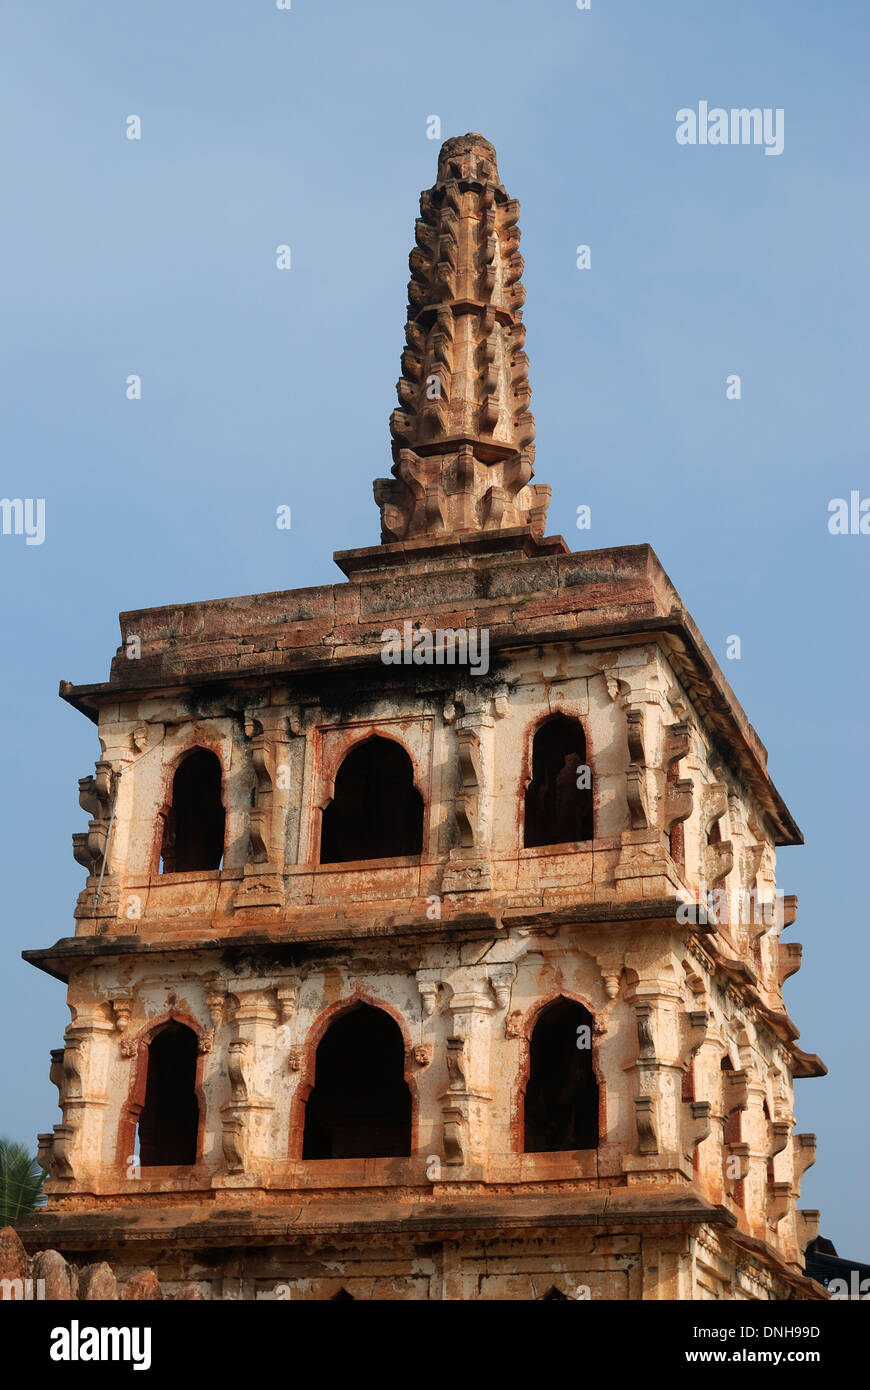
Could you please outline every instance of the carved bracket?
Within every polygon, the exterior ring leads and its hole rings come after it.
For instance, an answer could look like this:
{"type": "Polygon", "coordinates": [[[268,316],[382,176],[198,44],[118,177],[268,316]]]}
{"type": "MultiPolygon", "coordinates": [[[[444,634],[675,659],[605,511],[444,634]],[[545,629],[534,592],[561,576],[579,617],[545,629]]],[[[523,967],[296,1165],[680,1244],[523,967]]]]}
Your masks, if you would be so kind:
{"type": "Polygon", "coordinates": [[[802,957],[802,945],[798,943],[778,943],[777,959],[778,963],[778,976],[780,988],[784,982],[800,969],[802,957]]]}
{"type": "Polygon", "coordinates": [[[733,866],[734,854],[731,840],[723,842],[709,844],[704,847],[703,866],[703,877],[710,890],[717,891],[725,881],[733,866]]]}
{"type": "Polygon", "coordinates": [[[749,1096],[749,1080],[748,1073],[744,1070],[738,1071],[721,1071],[726,1116],[736,1110],[744,1111],[748,1108],[749,1096]]]}
{"type": "Polygon", "coordinates": [[[644,1156],[659,1153],[659,1145],[654,1097],[648,1096],[638,1096],[634,1101],[638,1143],[638,1152],[644,1156]]]}
{"type": "Polygon", "coordinates": [[[457,732],[459,775],[459,786],[455,798],[455,814],[461,845],[467,849],[476,843],[478,828],[481,781],[478,738],[470,729],[461,728],[457,732]]]}
{"type": "Polygon", "coordinates": [[[767,1184],[767,1220],[773,1226],[777,1226],[788,1212],[792,1198],[791,1185],[786,1182],[776,1182],[767,1184]]]}
{"type": "Polygon", "coordinates": [[[437,1012],[439,1000],[439,984],[433,980],[418,980],[418,990],[421,997],[423,1012],[425,1017],[431,1017],[437,1012]]]}
{"type": "Polygon", "coordinates": [[[779,1120],[769,1122],[768,1131],[768,1147],[769,1157],[772,1159],[787,1147],[792,1128],[791,1122],[779,1120]]]}
{"type": "Polygon", "coordinates": [[[646,1061],[654,1061],[656,1057],[656,1048],[653,1027],[653,1009],[651,1005],[645,1004],[637,1004],[635,1008],[638,1049],[638,1059],[646,1061]]]}
{"type": "Polygon", "coordinates": [[[680,779],[676,781],[666,783],[665,788],[664,819],[664,829],[666,833],[670,833],[674,826],[690,817],[693,809],[693,791],[694,785],[692,779],[680,779]]]}
{"type": "Polygon", "coordinates": [[[692,1057],[703,1044],[707,1037],[710,1025],[710,1015],[705,1009],[687,1011],[681,1015],[682,1029],[682,1053],[684,1065],[688,1066],[692,1057]]]}
{"type": "Polygon", "coordinates": [[[461,1111],[457,1109],[446,1109],[443,1113],[443,1144],[446,1162],[450,1166],[464,1166],[466,1162],[467,1141],[466,1136],[466,1125],[461,1111]]]}
{"type": "Polygon", "coordinates": [[[685,719],[671,725],[666,725],[663,729],[662,766],[665,771],[675,763],[688,755],[691,744],[691,732],[689,723],[685,719]]]}
{"type": "Polygon", "coordinates": [[[110,997],[110,1003],[113,1011],[115,1028],[117,1032],[121,1034],[125,1033],[128,1027],[132,1011],[132,997],[129,993],[110,997]]]}
{"type": "Polygon", "coordinates": [[[817,1138],[815,1134],[809,1133],[801,1133],[793,1136],[792,1142],[795,1185],[798,1189],[805,1171],[815,1163],[817,1155],[817,1138]]]}
{"type": "Polygon", "coordinates": [[[684,1103],[689,1111],[690,1119],[687,1124],[684,1120],[683,1128],[684,1136],[687,1142],[686,1153],[690,1159],[696,1148],[709,1136],[711,1129],[712,1108],[709,1101],[689,1101],[684,1103]]]}
{"type": "Polygon", "coordinates": [[[507,1010],[510,1001],[511,989],[517,973],[516,965],[506,964],[491,968],[488,972],[489,981],[499,1009],[507,1010]]]}
{"type": "Polygon", "coordinates": [[[727,809],[728,801],[727,786],[723,781],[704,785],[701,790],[701,830],[704,835],[709,834],[712,826],[724,816],[727,809]]]}

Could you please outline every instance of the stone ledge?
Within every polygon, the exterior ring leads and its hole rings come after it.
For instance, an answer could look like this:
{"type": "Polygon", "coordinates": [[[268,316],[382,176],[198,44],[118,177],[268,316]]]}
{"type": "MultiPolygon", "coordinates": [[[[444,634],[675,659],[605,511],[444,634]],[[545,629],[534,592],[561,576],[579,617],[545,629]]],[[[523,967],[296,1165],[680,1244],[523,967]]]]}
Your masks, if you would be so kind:
{"type": "MultiPolygon", "coordinates": [[[[487,1198],[458,1196],[452,1201],[433,1201],[428,1211],[424,1199],[417,1199],[412,1212],[389,1193],[374,1207],[369,1192],[348,1200],[346,1192],[315,1201],[291,1198],[284,1204],[296,1213],[294,1220],[283,1213],[224,1208],[205,1215],[205,1204],[129,1210],[104,1204],[92,1212],[40,1212],[25,1219],[17,1229],[28,1247],[94,1250],[157,1242],[191,1248],[243,1244],[256,1245],[285,1244],[289,1238],[405,1234],[435,1238],[463,1232],[500,1234],[533,1230],[594,1227],[612,1234],[614,1229],[707,1225],[735,1228],[737,1220],[721,1206],[711,1206],[686,1189],[677,1194],[662,1193],[660,1189],[633,1187],[630,1191],[559,1194],[530,1197],[508,1193],[487,1198]]],[[[247,1200],[266,1194],[245,1194],[247,1200]]]]}

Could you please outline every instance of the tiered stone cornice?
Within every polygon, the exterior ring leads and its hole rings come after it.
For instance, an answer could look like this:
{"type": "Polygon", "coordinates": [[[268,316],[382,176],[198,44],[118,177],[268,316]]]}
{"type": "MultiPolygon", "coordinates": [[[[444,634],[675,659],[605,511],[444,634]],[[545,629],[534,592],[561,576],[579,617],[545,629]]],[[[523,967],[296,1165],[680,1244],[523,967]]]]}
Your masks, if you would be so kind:
{"type": "Polygon", "coordinates": [[[409,309],[397,407],[390,420],[393,443],[393,478],[376,480],[373,493],[381,509],[383,542],[527,526],[535,536],[543,536],[551,488],[532,483],[535,428],[529,405],[531,395],[522,311],[524,299],[518,201],[509,199],[500,181],[493,146],[477,133],[448,140],[441,149],[436,185],[421,195],[421,215],[416,224],[416,245],[410,256],[409,309]]]}

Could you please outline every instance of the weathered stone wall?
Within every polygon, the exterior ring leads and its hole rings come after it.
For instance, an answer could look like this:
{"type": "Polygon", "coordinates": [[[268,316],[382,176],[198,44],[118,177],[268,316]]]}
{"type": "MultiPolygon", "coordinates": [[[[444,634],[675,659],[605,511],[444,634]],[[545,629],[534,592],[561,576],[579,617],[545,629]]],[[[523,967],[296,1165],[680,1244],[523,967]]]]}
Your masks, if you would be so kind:
{"type": "Polygon", "coordinates": [[[696,1184],[707,1200],[724,1204],[744,1231],[776,1248],[789,1266],[800,1269],[807,1224],[795,1210],[802,1172],[814,1156],[812,1136],[793,1136],[793,1035],[781,998],[784,911],[754,923],[738,892],[750,888],[774,902],[776,830],[682,681],[668,645],[658,636],[592,648],[552,643],[504,654],[480,680],[448,669],[378,673],[295,700],[281,684],[201,694],[126,695],[100,711],[101,766],[119,772],[108,870],[96,905],[97,873],[91,875],[77,911],[79,936],[93,939],[88,957],[69,957],[71,1023],[56,1070],[65,1121],[42,1145],[52,1193],[152,1200],[188,1190],[377,1188],[426,1189],[433,1158],[451,1182],[504,1184],[514,1191],[545,1181],[582,1192],[609,1183],[696,1184]],[[387,1009],[402,1031],[414,1111],[411,1159],[301,1162],[302,1123],[317,1043],[331,1020],[359,999],[387,1009]],[[344,754],[372,732],[397,739],[410,754],[426,810],[422,856],[389,864],[319,865],[319,822],[344,754]],[[600,1147],[568,1155],[522,1153],[522,1105],[531,1030],[541,1006],[561,994],[585,1004],[595,1018],[594,1062],[601,1095],[600,1147]],[[140,1170],[131,1159],[150,1034],[168,1017],[188,1023],[199,1036],[200,1161],[186,1171],[140,1170]],[[587,844],[528,849],[522,846],[522,809],[535,729],[555,711],[581,720],[595,799],[595,834],[587,844]],[[203,873],[159,874],[162,822],[178,760],[194,744],[213,750],[221,760],[227,825],[224,867],[203,873]],[[678,895],[697,905],[714,886],[738,904],[732,916],[678,918],[678,895]],[[462,1044],[461,1085],[447,1073],[448,1039],[462,1044]],[[474,751],[472,778],[459,776],[460,749],[474,751]],[[682,856],[673,858],[672,826],[682,825],[682,856]],[[241,953],[229,969],[224,950],[235,941],[241,953]],[[460,810],[471,833],[462,844],[460,810]]]}

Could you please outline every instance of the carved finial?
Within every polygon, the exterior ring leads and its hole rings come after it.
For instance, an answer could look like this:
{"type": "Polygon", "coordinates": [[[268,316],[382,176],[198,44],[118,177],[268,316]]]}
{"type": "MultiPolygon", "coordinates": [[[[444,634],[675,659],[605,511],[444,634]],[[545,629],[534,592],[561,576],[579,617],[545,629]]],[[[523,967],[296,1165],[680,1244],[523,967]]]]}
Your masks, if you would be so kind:
{"type": "Polygon", "coordinates": [[[495,149],[482,135],[471,133],[446,140],[440,152],[436,185],[422,194],[414,248],[410,256],[409,309],[397,392],[399,404],[389,421],[393,440],[393,479],[376,479],[373,491],[382,516],[383,541],[526,526],[534,537],[543,537],[550,488],[532,483],[535,433],[522,312],[525,296],[517,204],[500,184],[495,149]]]}

